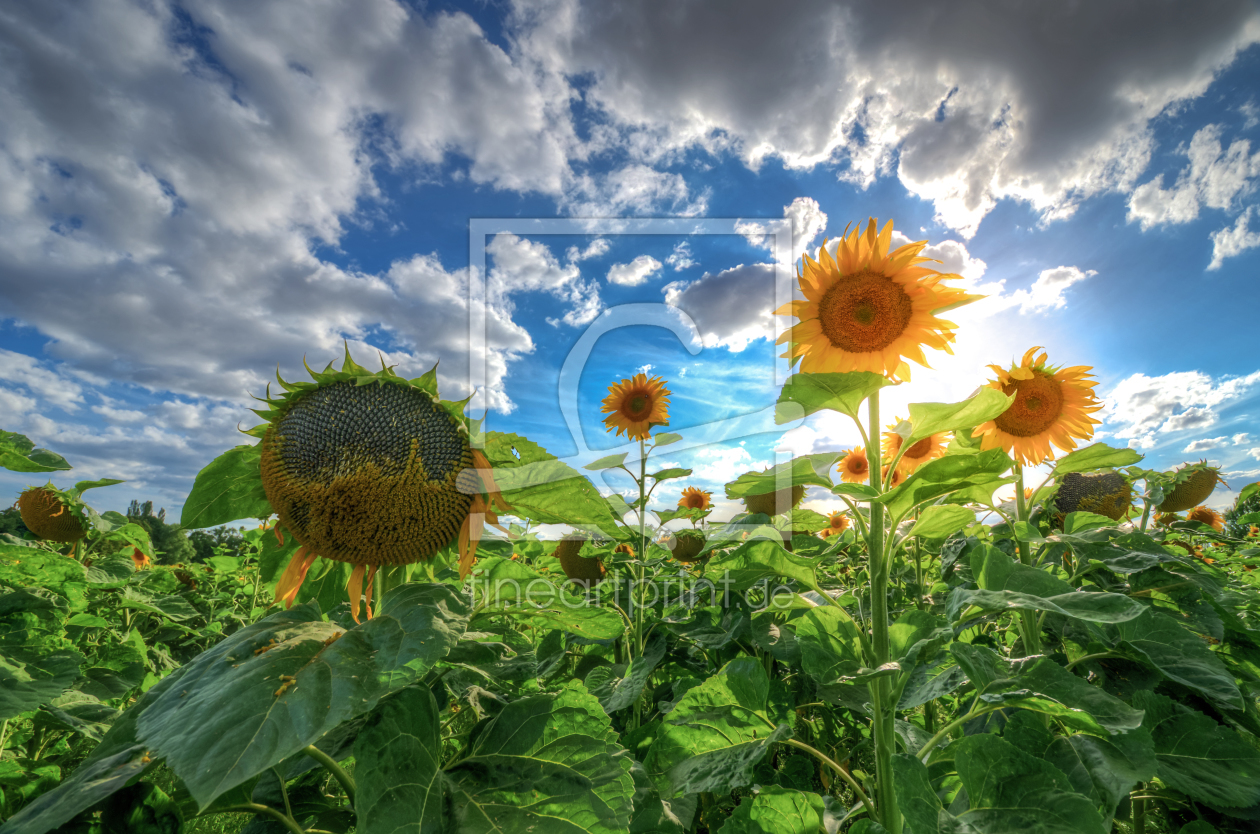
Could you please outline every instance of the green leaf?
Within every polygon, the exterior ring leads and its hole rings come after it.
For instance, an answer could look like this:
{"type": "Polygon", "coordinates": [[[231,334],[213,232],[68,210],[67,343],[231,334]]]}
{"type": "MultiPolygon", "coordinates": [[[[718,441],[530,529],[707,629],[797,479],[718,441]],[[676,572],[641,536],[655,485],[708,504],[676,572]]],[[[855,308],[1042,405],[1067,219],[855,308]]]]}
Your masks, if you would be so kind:
{"type": "Polygon", "coordinates": [[[428,687],[407,687],[392,697],[384,700],[372,711],[354,743],[356,794],[356,831],[361,834],[446,831],[450,823],[445,801],[442,766],[442,745],[437,706],[428,687]]]}
{"type": "Polygon", "coordinates": [[[705,567],[704,577],[719,588],[744,591],[764,580],[773,580],[777,577],[797,580],[811,589],[816,587],[815,564],[813,560],[797,556],[783,548],[779,542],[771,539],[752,539],[727,553],[713,557],[705,567]]]}
{"type": "Polygon", "coordinates": [[[957,588],[950,592],[947,602],[947,615],[954,624],[978,615],[967,611],[972,605],[982,613],[992,613],[1007,610],[1027,610],[1046,611],[1090,622],[1111,623],[1131,621],[1141,613],[1141,606],[1123,595],[1112,593],[1073,592],[1045,597],[1011,591],[989,591],[957,588]]]}
{"type": "Polygon", "coordinates": [[[1145,729],[1137,729],[1113,736],[1109,739],[1080,734],[1056,737],[1042,756],[1070,777],[1075,773],[1083,775],[1091,787],[1089,792],[1103,808],[1104,824],[1109,826],[1120,803],[1138,783],[1148,781],[1156,775],[1156,760],[1152,738],[1145,729]]]}
{"type": "Polygon", "coordinates": [[[630,759],[617,743],[617,735],[599,703],[575,682],[559,693],[528,696],[512,702],[473,737],[465,755],[444,773],[452,817],[460,822],[459,831],[468,834],[492,834],[535,831],[562,834],[611,834],[628,830],[634,793],[630,759]]]}
{"type": "Polygon", "coordinates": [[[598,606],[585,597],[570,593],[557,586],[554,580],[518,562],[500,558],[483,559],[477,570],[475,585],[477,598],[484,608],[477,619],[497,615],[522,618],[532,626],[557,629],[593,640],[615,639],[625,633],[625,621],[614,608],[598,606]]]}
{"type": "Polygon", "coordinates": [[[666,653],[667,642],[662,633],[658,631],[651,635],[642,654],[634,658],[626,671],[625,677],[611,684],[609,695],[600,698],[601,705],[609,715],[637,702],[652,672],[664,657],[666,653]]]}
{"type": "Polygon", "coordinates": [[[124,483],[124,480],[116,479],[101,479],[89,481],[81,481],[75,484],[70,492],[77,497],[87,490],[97,488],[124,483]]]}
{"type": "Polygon", "coordinates": [[[598,471],[615,468],[622,466],[628,454],[624,452],[601,458],[591,463],[584,466],[583,469],[590,471],[598,471]]]}
{"type": "MultiPolygon", "coordinates": [[[[984,590],[997,591],[1007,590],[1039,596],[1053,596],[1071,592],[1075,590],[1069,583],[1056,577],[1044,570],[1022,564],[1000,549],[981,542],[970,551],[970,566],[980,588],[984,590]]],[[[1134,616],[1141,612],[1135,611],[1134,616]]]]}
{"type": "Polygon", "coordinates": [[[138,738],[159,756],[164,757],[203,808],[220,794],[284,760],[346,720],[372,709],[380,698],[418,679],[458,641],[466,626],[471,606],[466,598],[445,585],[410,584],[387,592],[379,615],[349,631],[322,619],[314,605],[299,606],[242,629],[184,665],[179,688],[160,697],[139,717],[138,738]],[[282,686],[282,674],[293,678],[290,686],[282,686]]]}
{"type": "Polygon", "coordinates": [[[817,794],[773,786],[767,786],[754,796],[744,797],[718,831],[721,834],[816,834],[824,830],[825,807],[822,797],[817,794]]]}
{"type": "Polygon", "coordinates": [[[592,525],[613,538],[623,537],[623,531],[607,502],[589,480],[533,442],[514,434],[486,432],[485,456],[495,468],[494,477],[511,509],[507,514],[547,524],[592,525]]]}
{"type": "Polygon", "coordinates": [[[1115,526],[1117,522],[1108,517],[1089,512],[1078,511],[1068,513],[1064,520],[1063,528],[1065,534],[1071,534],[1084,532],[1090,530],[1115,526]]]}
{"type": "Polygon", "coordinates": [[[939,820],[943,811],[940,799],[933,788],[927,767],[915,756],[898,752],[892,758],[892,770],[897,793],[898,804],[903,815],[907,830],[911,834],[939,834],[939,820]]]}
{"type": "Polygon", "coordinates": [[[58,594],[67,600],[71,610],[78,611],[86,608],[86,574],[82,563],[58,553],[37,548],[23,547],[0,543],[0,585],[16,589],[27,587],[38,587],[58,594]]]}
{"type": "Polygon", "coordinates": [[[1177,703],[1170,698],[1147,691],[1139,691],[1133,702],[1147,712],[1144,724],[1153,738],[1159,778],[1173,788],[1195,799],[1215,806],[1228,808],[1247,807],[1260,802],[1260,752],[1236,732],[1221,725],[1207,716],[1177,703]]]}
{"type": "Polygon", "coordinates": [[[61,627],[69,608],[60,599],[30,590],[18,590],[0,595],[0,721],[4,721],[48,703],[66,691],[78,678],[85,658],[63,635],[61,627]]]}
{"type": "Polygon", "coordinates": [[[996,389],[985,386],[969,399],[956,403],[913,403],[909,405],[909,421],[914,428],[904,444],[908,446],[937,433],[973,427],[993,419],[1005,412],[1014,400],[1014,395],[1009,396],[996,389]]]}
{"type": "Polygon", "coordinates": [[[976,518],[975,512],[965,507],[954,505],[938,505],[925,508],[907,536],[934,539],[946,539],[954,533],[975,522],[976,518]]]}
{"type": "Polygon", "coordinates": [[[869,372],[851,372],[847,373],[798,373],[791,376],[784,385],[777,401],[775,419],[779,425],[799,419],[825,409],[833,410],[855,418],[862,402],[873,393],[892,383],[882,375],[869,372]]]}
{"type": "Polygon", "coordinates": [[[39,473],[68,470],[72,468],[64,458],[46,449],[36,448],[33,442],[21,434],[0,430],[0,467],[13,471],[28,473],[39,473]]]}
{"type": "Polygon", "coordinates": [[[1238,506],[1242,504],[1254,495],[1260,492],[1260,482],[1254,482],[1243,487],[1240,491],[1235,505],[1238,506]]]}
{"type": "Polygon", "coordinates": [[[181,513],[180,526],[185,529],[208,528],[247,518],[266,518],[274,512],[263,487],[260,468],[261,444],[238,446],[220,455],[198,473],[191,492],[186,500],[181,513]]]}
{"type": "Polygon", "coordinates": [[[199,612],[181,596],[175,595],[154,596],[134,588],[125,588],[120,601],[120,607],[144,611],[179,622],[185,621],[199,616],[199,612]]]}
{"type": "Polygon", "coordinates": [[[96,697],[81,692],[72,690],[64,693],[45,706],[42,711],[47,717],[50,725],[59,729],[77,733],[95,742],[99,742],[122,711],[101,703],[96,697]]]}
{"type": "Polygon", "coordinates": [[[735,500],[749,496],[772,493],[789,486],[818,486],[830,489],[833,485],[829,472],[842,455],[831,453],[823,453],[796,457],[789,461],[760,472],[748,472],[726,485],[726,496],[735,500]],[[779,483],[780,477],[784,483],[779,483]]]}
{"type": "Polygon", "coordinates": [[[1202,640],[1185,629],[1169,615],[1148,608],[1140,617],[1122,623],[1117,627],[1119,636],[1125,647],[1149,662],[1165,676],[1200,693],[1222,709],[1243,710],[1243,700],[1234,679],[1217,656],[1206,646],[1202,640]]]}
{"type": "Polygon", "coordinates": [[[948,749],[954,752],[956,769],[966,791],[970,809],[959,816],[979,834],[1004,834],[1008,832],[1035,832],[1039,834],[1106,834],[1103,821],[1089,799],[1075,792],[1065,776],[1049,763],[1022,751],[1005,740],[990,734],[967,736],[952,743],[948,749]]]}
{"type": "Polygon", "coordinates": [[[93,665],[84,671],[85,682],[80,683],[79,689],[101,700],[109,700],[121,698],[132,692],[143,681],[146,670],[147,649],[138,629],[132,629],[125,640],[116,642],[106,642],[93,659],[93,665]]]}
{"type": "Polygon", "coordinates": [[[1058,461],[1054,466],[1054,473],[1059,476],[1074,472],[1083,472],[1098,469],[1113,469],[1136,464],[1145,457],[1132,449],[1113,447],[1103,443],[1096,443],[1087,447],[1073,451],[1058,461]]]}
{"type": "Polygon", "coordinates": [[[658,448],[672,444],[683,439],[682,435],[677,433],[663,432],[653,436],[654,448],[658,448]]]}
{"type": "Polygon", "coordinates": [[[670,468],[654,473],[649,473],[647,476],[657,481],[660,481],[684,477],[691,475],[693,470],[685,468],[670,468]]]}
{"type": "Polygon", "coordinates": [[[850,618],[833,606],[811,609],[793,623],[802,658],[802,669],[819,683],[826,684],[855,677],[864,666],[860,635],[850,618]]]}
{"type": "Polygon", "coordinates": [[[727,664],[714,676],[687,691],[661,723],[659,731],[644,760],[649,772],[657,775],[663,796],[707,791],[726,792],[752,783],[752,767],[767,753],[772,743],[790,736],[790,728],[770,718],[770,683],[763,665],[754,658],[739,658],[727,664]]]}
{"type": "Polygon", "coordinates": [[[966,488],[984,484],[992,484],[995,489],[1002,476],[1012,465],[1011,459],[1000,449],[992,449],[975,455],[957,456],[947,456],[933,460],[917,468],[904,483],[875,499],[886,506],[895,519],[904,518],[914,506],[966,488]]]}

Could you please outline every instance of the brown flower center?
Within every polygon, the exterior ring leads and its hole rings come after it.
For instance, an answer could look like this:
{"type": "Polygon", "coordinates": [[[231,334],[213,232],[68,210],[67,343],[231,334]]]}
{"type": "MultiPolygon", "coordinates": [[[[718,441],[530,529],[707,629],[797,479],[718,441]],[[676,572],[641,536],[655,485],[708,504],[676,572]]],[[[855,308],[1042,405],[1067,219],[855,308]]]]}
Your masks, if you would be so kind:
{"type": "Polygon", "coordinates": [[[853,275],[843,276],[828,290],[819,303],[818,316],[823,332],[835,347],[854,353],[879,351],[891,344],[905,331],[912,314],[912,301],[900,285],[883,275],[864,271],[853,275]]]}
{"type": "Polygon", "coordinates": [[[864,456],[850,455],[844,460],[844,466],[849,473],[856,475],[866,474],[869,470],[869,464],[867,460],[864,456]]]}
{"type": "Polygon", "coordinates": [[[917,442],[908,449],[906,451],[903,457],[912,459],[916,459],[922,457],[931,451],[931,436],[917,442]]]}
{"type": "Polygon", "coordinates": [[[647,419],[650,415],[652,403],[651,398],[641,393],[627,399],[622,409],[623,414],[633,421],[641,421],[647,419]]]}
{"type": "Polygon", "coordinates": [[[995,419],[996,426],[1004,432],[1017,437],[1030,437],[1038,435],[1052,426],[1062,413],[1064,401],[1060,383],[1044,371],[1034,370],[1034,378],[1023,380],[1013,380],[1002,389],[1008,395],[1015,393],[1016,399],[1006,412],[995,419]]]}

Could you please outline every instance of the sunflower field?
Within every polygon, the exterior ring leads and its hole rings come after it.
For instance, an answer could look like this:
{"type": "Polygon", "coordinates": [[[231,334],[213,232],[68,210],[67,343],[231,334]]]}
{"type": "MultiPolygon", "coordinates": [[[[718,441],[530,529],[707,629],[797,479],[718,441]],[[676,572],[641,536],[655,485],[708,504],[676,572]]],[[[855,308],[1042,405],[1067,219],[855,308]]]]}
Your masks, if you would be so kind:
{"type": "MultiPolygon", "coordinates": [[[[926,241],[890,250],[892,227],[871,221],[800,264],[799,299],[776,312],[797,319],[781,338],[793,369],[775,404],[780,424],[827,410],[852,418],[864,443],[746,473],[724,486],[743,512],[717,520],[710,491],[688,484],[675,507],[652,502],[657,485],[691,477],[691,469],[653,467],[653,454],[686,438],[670,430],[668,381],[640,373],[611,387],[600,412],[606,428],[638,446],[585,467],[625,472],[638,490],[606,497],[588,478],[522,435],[488,430],[438,393],[436,370],[414,380],[345,360],[264,395],[253,442],[226,451],[199,473],[180,520],[187,531],[257,518],[241,553],[187,566],[158,565],[145,530],[117,513],[96,513],[83,495],[117,481],[32,485],[15,499],[29,534],[0,541],[0,834],[155,832],[707,834],[1052,834],[1257,832],[1260,818],[1260,484],[1241,485],[1237,505],[1223,515],[1205,506],[1221,479],[1206,462],[1149,471],[1136,451],[1092,442],[1099,404],[1090,367],[1060,367],[1035,346],[1015,363],[976,370],[977,394],[959,403],[912,403],[905,418],[880,415],[881,389],[911,383],[910,362],[927,364],[926,349],[949,351],[956,327],[940,315],[972,300],[919,255],[926,241]],[[828,516],[800,507],[807,489],[835,497],[828,516]]],[[[71,465],[19,434],[1,433],[0,467],[53,474],[71,465]]]]}

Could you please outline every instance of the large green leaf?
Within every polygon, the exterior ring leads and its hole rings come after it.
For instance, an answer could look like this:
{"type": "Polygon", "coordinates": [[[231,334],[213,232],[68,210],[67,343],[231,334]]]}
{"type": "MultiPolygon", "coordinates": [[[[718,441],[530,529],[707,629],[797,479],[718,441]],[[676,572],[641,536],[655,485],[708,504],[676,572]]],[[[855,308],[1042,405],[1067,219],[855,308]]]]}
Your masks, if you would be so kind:
{"type": "Polygon", "coordinates": [[[633,659],[626,671],[625,677],[610,683],[609,691],[606,697],[600,697],[600,701],[606,712],[610,715],[637,702],[652,672],[664,657],[666,653],[667,641],[661,631],[652,633],[642,654],[633,659]]]}
{"type": "Polygon", "coordinates": [[[1144,725],[1152,735],[1160,780],[1195,799],[1216,806],[1229,808],[1246,807],[1260,803],[1260,752],[1236,732],[1221,725],[1207,716],[1179,704],[1167,697],[1143,690],[1135,695],[1134,703],[1146,711],[1144,725]]]}
{"type": "Polygon", "coordinates": [[[58,553],[32,547],[24,547],[0,543],[0,586],[15,589],[27,587],[36,587],[56,593],[66,599],[72,611],[82,611],[87,605],[86,595],[87,583],[85,570],[81,562],[58,553]]]}
{"type": "Polygon", "coordinates": [[[1118,634],[1125,647],[1149,662],[1165,676],[1197,691],[1223,709],[1243,710],[1243,700],[1234,679],[1217,656],[1197,637],[1185,629],[1169,615],[1148,608],[1141,616],[1118,625],[1118,634]]]}
{"type": "MultiPolygon", "coordinates": [[[[466,754],[444,772],[451,814],[464,834],[493,834],[534,831],[563,834],[612,834],[628,830],[635,787],[630,774],[631,760],[617,743],[617,735],[599,702],[574,682],[557,694],[532,695],[512,702],[473,736],[466,754]]],[[[379,828],[383,831],[409,830],[379,828]]]]}
{"type": "Polygon", "coordinates": [[[625,632],[625,621],[615,608],[602,606],[585,597],[574,594],[557,585],[553,577],[548,577],[518,562],[501,558],[486,558],[478,565],[474,587],[481,613],[479,617],[502,615],[523,619],[534,627],[558,629],[592,640],[606,640],[618,638],[625,632]]]}
{"type": "Polygon", "coordinates": [[[906,447],[937,433],[973,427],[993,419],[1005,412],[1014,400],[1014,395],[1009,396],[996,389],[985,386],[979,389],[977,393],[969,399],[956,403],[913,403],[909,405],[909,421],[913,427],[910,435],[905,442],[906,447]]]}
{"type": "Polygon", "coordinates": [[[664,795],[703,792],[725,792],[751,783],[753,766],[764,757],[773,742],[791,735],[787,725],[771,719],[770,683],[763,665],[755,659],[745,657],[732,661],[703,683],[687,691],[661,723],[659,731],[644,760],[649,770],[658,777],[664,795]]]}
{"type": "Polygon", "coordinates": [[[274,512],[263,487],[260,468],[261,444],[237,446],[220,455],[198,473],[191,492],[185,502],[181,514],[180,526],[186,529],[208,528],[247,518],[265,518],[274,512]]]}
{"type": "Polygon", "coordinates": [[[84,671],[85,681],[78,687],[83,691],[101,700],[119,699],[127,695],[143,682],[146,670],[147,648],[139,631],[132,628],[125,640],[106,642],[93,658],[92,665],[84,671]]]}
{"type": "Polygon", "coordinates": [[[810,588],[817,588],[814,560],[797,556],[783,548],[779,542],[771,539],[753,539],[727,553],[711,558],[705,568],[704,577],[718,589],[744,591],[765,580],[773,581],[777,577],[795,580],[810,588]]]}
{"type": "Polygon", "coordinates": [[[891,384],[883,375],[869,372],[851,372],[847,373],[798,373],[791,376],[784,385],[777,402],[775,415],[776,425],[793,421],[825,409],[833,410],[855,418],[862,402],[873,393],[881,388],[891,384]]]}
{"type": "Polygon", "coordinates": [[[1069,583],[1043,570],[1022,564],[1006,553],[988,544],[980,543],[971,549],[969,556],[972,571],[980,588],[987,591],[1011,591],[1038,596],[1054,596],[1071,592],[1075,590],[1069,583]]]}
{"type": "Polygon", "coordinates": [[[1059,476],[1074,472],[1081,472],[1104,468],[1111,469],[1137,464],[1144,457],[1133,449],[1112,447],[1102,443],[1096,443],[1087,447],[1073,451],[1058,461],[1054,466],[1054,473],[1059,476]]]}
{"type": "Polygon", "coordinates": [[[943,814],[949,823],[957,823],[942,808],[942,804],[933,787],[927,767],[915,756],[898,752],[891,760],[898,801],[908,834],[940,834],[940,822],[943,814]]]}
{"type": "Polygon", "coordinates": [[[1001,706],[1015,706],[1053,716],[1068,726],[1102,736],[1134,729],[1142,725],[1142,712],[1072,674],[1049,658],[1038,656],[1012,661],[1005,659],[986,647],[955,643],[950,650],[977,690],[984,690],[980,701],[1001,706]]]}
{"type": "Polygon", "coordinates": [[[908,534],[909,537],[920,537],[934,539],[944,539],[976,521],[976,513],[965,507],[954,505],[938,505],[925,508],[908,534]]]}
{"type": "Polygon", "coordinates": [[[718,831],[721,834],[816,834],[824,830],[825,807],[822,797],[814,793],[773,786],[767,786],[754,796],[744,797],[718,831]]]}
{"type": "Polygon", "coordinates": [[[1156,775],[1156,763],[1154,747],[1150,734],[1144,728],[1119,734],[1107,739],[1081,734],[1055,737],[1042,756],[1072,778],[1078,774],[1090,787],[1087,794],[1093,797],[1102,810],[1105,825],[1110,825],[1118,805],[1138,783],[1148,781],[1156,775]]]}
{"type": "Polygon", "coordinates": [[[607,535],[619,539],[623,532],[606,501],[588,479],[528,439],[511,433],[487,432],[484,453],[495,469],[494,477],[511,509],[508,514],[542,523],[578,525],[593,525],[607,535]]]}
{"type": "Polygon", "coordinates": [[[64,635],[64,623],[68,615],[68,607],[61,599],[25,588],[0,595],[0,722],[49,703],[68,689],[79,676],[85,658],[64,635]]]}
{"type": "Polygon", "coordinates": [[[450,824],[443,790],[442,745],[437,706],[429,689],[424,687],[407,687],[392,697],[382,701],[370,714],[354,745],[356,788],[356,830],[359,834],[445,832],[450,824]]]}
{"type": "Polygon", "coordinates": [[[811,609],[793,623],[802,658],[802,669],[819,683],[828,684],[843,679],[855,677],[864,666],[861,639],[853,620],[833,606],[811,609]]]}
{"type": "Polygon", "coordinates": [[[1077,591],[1045,597],[1011,591],[991,591],[956,588],[950,592],[946,604],[946,613],[952,622],[958,623],[979,615],[1009,610],[1026,610],[1045,611],[1090,622],[1115,623],[1134,620],[1141,612],[1140,604],[1135,611],[1134,601],[1120,594],[1077,591]]]}
{"type": "Polygon", "coordinates": [[[980,834],[1011,834],[1016,831],[1031,834],[1106,834],[1103,821],[1089,799],[1075,792],[1064,774],[1050,764],[1023,751],[996,735],[982,734],[963,738],[950,745],[959,777],[966,791],[970,808],[957,816],[980,834]]]}
{"type": "Polygon", "coordinates": [[[772,493],[790,486],[818,486],[830,489],[833,485],[830,475],[831,469],[842,455],[834,453],[822,453],[796,457],[791,460],[759,472],[747,472],[726,485],[726,497],[733,499],[740,499],[748,496],[772,493]]]}
{"type": "Polygon", "coordinates": [[[886,506],[895,519],[904,518],[914,506],[960,490],[990,484],[996,485],[1003,475],[1012,465],[1010,458],[1000,449],[992,449],[975,455],[949,455],[929,462],[917,468],[905,482],[875,499],[886,506]]]}
{"type": "Polygon", "coordinates": [[[157,699],[138,719],[138,738],[178,774],[202,808],[217,796],[292,755],[341,723],[373,708],[380,698],[414,681],[447,653],[464,632],[471,608],[466,598],[447,585],[403,585],[386,594],[379,615],[349,631],[322,619],[316,606],[304,604],[242,629],[185,665],[179,689],[157,699]]]}
{"type": "Polygon", "coordinates": [[[39,473],[68,470],[72,468],[64,458],[46,449],[36,448],[33,442],[23,435],[14,432],[0,431],[0,467],[13,471],[27,473],[39,473]]]}

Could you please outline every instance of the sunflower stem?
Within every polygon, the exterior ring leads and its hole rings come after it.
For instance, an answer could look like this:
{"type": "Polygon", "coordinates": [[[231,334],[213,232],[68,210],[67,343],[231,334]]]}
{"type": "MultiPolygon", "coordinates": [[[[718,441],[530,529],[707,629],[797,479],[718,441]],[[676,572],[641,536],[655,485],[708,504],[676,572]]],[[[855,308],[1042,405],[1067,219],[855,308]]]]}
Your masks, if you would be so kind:
{"type": "MultiPolygon", "coordinates": [[[[896,738],[894,725],[895,707],[891,700],[888,677],[879,677],[869,684],[874,710],[872,725],[876,758],[876,798],[880,822],[890,834],[901,834],[902,829],[892,770],[892,757],[895,751],[896,738]]],[[[876,666],[890,661],[888,586],[890,554],[885,554],[884,507],[881,503],[871,502],[868,541],[868,569],[871,579],[872,647],[876,666]]],[[[869,483],[879,493],[884,492],[881,467],[879,439],[879,392],[875,391],[867,400],[869,431],[866,435],[866,445],[869,464],[869,483]]]]}
{"type": "MultiPolygon", "coordinates": [[[[1022,611],[1019,616],[1021,636],[1023,640],[1026,656],[1041,654],[1040,626],[1033,612],[1022,611]]],[[[1015,461],[1014,468],[1016,477],[1015,488],[1016,517],[1018,521],[1028,522],[1028,508],[1024,493],[1024,479],[1022,463],[1015,461]]],[[[1029,543],[1017,535],[1016,540],[1021,563],[1028,566],[1033,566],[1029,543]]]]}

